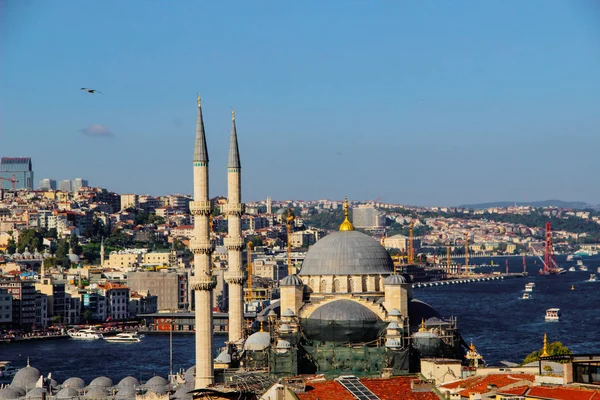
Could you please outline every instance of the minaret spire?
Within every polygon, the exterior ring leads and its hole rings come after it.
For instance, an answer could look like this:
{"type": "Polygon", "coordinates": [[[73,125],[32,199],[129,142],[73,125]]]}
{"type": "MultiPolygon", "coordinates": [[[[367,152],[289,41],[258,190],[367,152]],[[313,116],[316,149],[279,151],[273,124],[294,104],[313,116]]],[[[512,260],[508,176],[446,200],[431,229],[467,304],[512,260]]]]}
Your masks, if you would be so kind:
{"type": "Polygon", "coordinates": [[[243,313],[244,305],[243,291],[244,273],[242,267],[242,250],[244,245],[241,233],[241,218],[244,212],[244,206],[241,202],[241,169],[235,119],[235,112],[232,108],[232,125],[227,173],[228,189],[228,200],[224,210],[227,216],[228,224],[228,235],[224,243],[228,251],[228,270],[224,277],[229,286],[229,342],[235,343],[243,338],[244,317],[243,313]]]}
{"type": "Polygon", "coordinates": [[[195,389],[205,388],[214,382],[213,345],[213,321],[212,317],[213,299],[213,289],[216,285],[216,280],[212,274],[210,262],[214,246],[210,239],[209,217],[211,210],[211,204],[209,198],[208,157],[201,106],[200,96],[198,96],[198,117],[194,153],[193,166],[194,198],[190,205],[190,211],[194,218],[194,233],[190,243],[190,249],[194,255],[194,275],[190,280],[191,289],[195,291],[195,346],[196,364],[194,385],[195,389]]]}

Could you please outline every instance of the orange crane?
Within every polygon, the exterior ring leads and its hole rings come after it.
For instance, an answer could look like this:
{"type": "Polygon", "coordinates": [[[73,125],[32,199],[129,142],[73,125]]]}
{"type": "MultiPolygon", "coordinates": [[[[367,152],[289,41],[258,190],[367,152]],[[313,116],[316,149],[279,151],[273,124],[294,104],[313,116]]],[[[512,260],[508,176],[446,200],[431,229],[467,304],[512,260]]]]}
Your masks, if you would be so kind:
{"type": "Polygon", "coordinates": [[[0,180],[3,180],[8,181],[12,183],[12,190],[15,190],[16,188],[16,183],[17,183],[20,181],[16,179],[16,175],[14,174],[13,173],[12,178],[6,178],[0,177],[0,180]]]}
{"type": "Polygon", "coordinates": [[[409,225],[409,239],[408,260],[408,264],[413,264],[414,262],[414,251],[413,238],[413,234],[414,220],[411,220],[410,224],[409,225]]]}
{"type": "Polygon", "coordinates": [[[248,272],[247,282],[248,288],[247,301],[251,301],[252,299],[253,284],[252,279],[252,242],[248,242],[247,245],[247,274],[248,272]]]}
{"type": "Polygon", "coordinates": [[[291,209],[289,207],[288,210],[288,215],[286,220],[287,230],[287,251],[288,271],[288,275],[292,275],[291,252],[291,231],[292,225],[295,219],[294,215],[291,209]]]}

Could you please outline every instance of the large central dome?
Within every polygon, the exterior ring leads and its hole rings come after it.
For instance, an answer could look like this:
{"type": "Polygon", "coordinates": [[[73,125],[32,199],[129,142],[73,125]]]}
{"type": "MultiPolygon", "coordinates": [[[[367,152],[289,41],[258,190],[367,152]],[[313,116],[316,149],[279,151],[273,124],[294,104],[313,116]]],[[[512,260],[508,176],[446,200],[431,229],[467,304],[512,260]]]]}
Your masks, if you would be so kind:
{"type": "Polygon", "coordinates": [[[378,242],[363,233],[355,231],[341,231],[331,233],[318,241],[309,249],[298,275],[351,275],[390,274],[394,272],[393,262],[386,249],[378,242]]]}

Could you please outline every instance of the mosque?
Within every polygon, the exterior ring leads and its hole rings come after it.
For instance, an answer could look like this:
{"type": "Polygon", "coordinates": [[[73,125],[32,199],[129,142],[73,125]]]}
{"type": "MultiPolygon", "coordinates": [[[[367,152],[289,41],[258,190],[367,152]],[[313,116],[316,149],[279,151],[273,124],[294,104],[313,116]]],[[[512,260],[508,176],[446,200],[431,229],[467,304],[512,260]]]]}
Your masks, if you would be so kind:
{"type": "Polygon", "coordinates": [[[234,382],[245,373],[244,386],[253,381],[263,389],[275,378],[317,373],[331,377],[346,374],[361,376],[391,376],[413,373],[419,371],[419,360],[424,357],[439,357],[464,360],[466,345],[458,332],[455,318],[445,319],[431,306],[414,298],[410,278],[395,272],[393,262],[385,248],[369,236],[355,230],[348,218],[348,201],[344,203],[345,218],[338,231],[325,236],[310,248],[298,273],[287,276],[279,282],[280,298],[261,312],[253,333],[248,336],[244,325],[243,306],[243,284],[246,279],[242,263],[241,217],[245,210],[241,198],[241,168],[235,119],[233,111],[228,164],[228,203],[223,208],[228,220],[228,236],[225,242],[230,266],[225,278],[229,286],[229,335],[227,345],[215,359],[213,355],[213,290],[217,282],[212,273],[211,258],[214,248],[210,235],[209,161],[200,99],[198,96],[198,114],[193,163],[194,199],[189,206],[194,219],[194,236],[189,245],[194,255],[194,275],[190,281],[195,297],[195,364],[172,387],[166,379],[157,376],[142,384],[133,377],[126,377],[115,385],[109,377],[98,377],[86,385],[80,378],[72,377],[59,384],[30,365],[18,371],[10,385],[0,389],[0,400],[30,400],[82,398],[88,400],[135,400],[140,388],[146,393],[159,398],[169,398],[169,392],[175,389],[172,399],[190,399],[193,391],[213,390],[216,382],[234,382]],[[260,378],[270,374],[270,379],[260,378]]]}

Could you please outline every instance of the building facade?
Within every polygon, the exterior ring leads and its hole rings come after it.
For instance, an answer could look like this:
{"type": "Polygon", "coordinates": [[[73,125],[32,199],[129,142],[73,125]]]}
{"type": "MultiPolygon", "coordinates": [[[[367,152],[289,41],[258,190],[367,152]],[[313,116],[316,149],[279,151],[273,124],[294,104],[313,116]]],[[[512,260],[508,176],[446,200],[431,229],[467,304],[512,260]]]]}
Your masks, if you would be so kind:
{"type": "Polygon", "coordinates": [[[0,160],[0,179],[0,189],[12,189],[14,184],[14,189],[28,189],[33,190],[33,184],[34,174],[32,168],[31,158],[27,157],[2,157],[0,160]]]}

